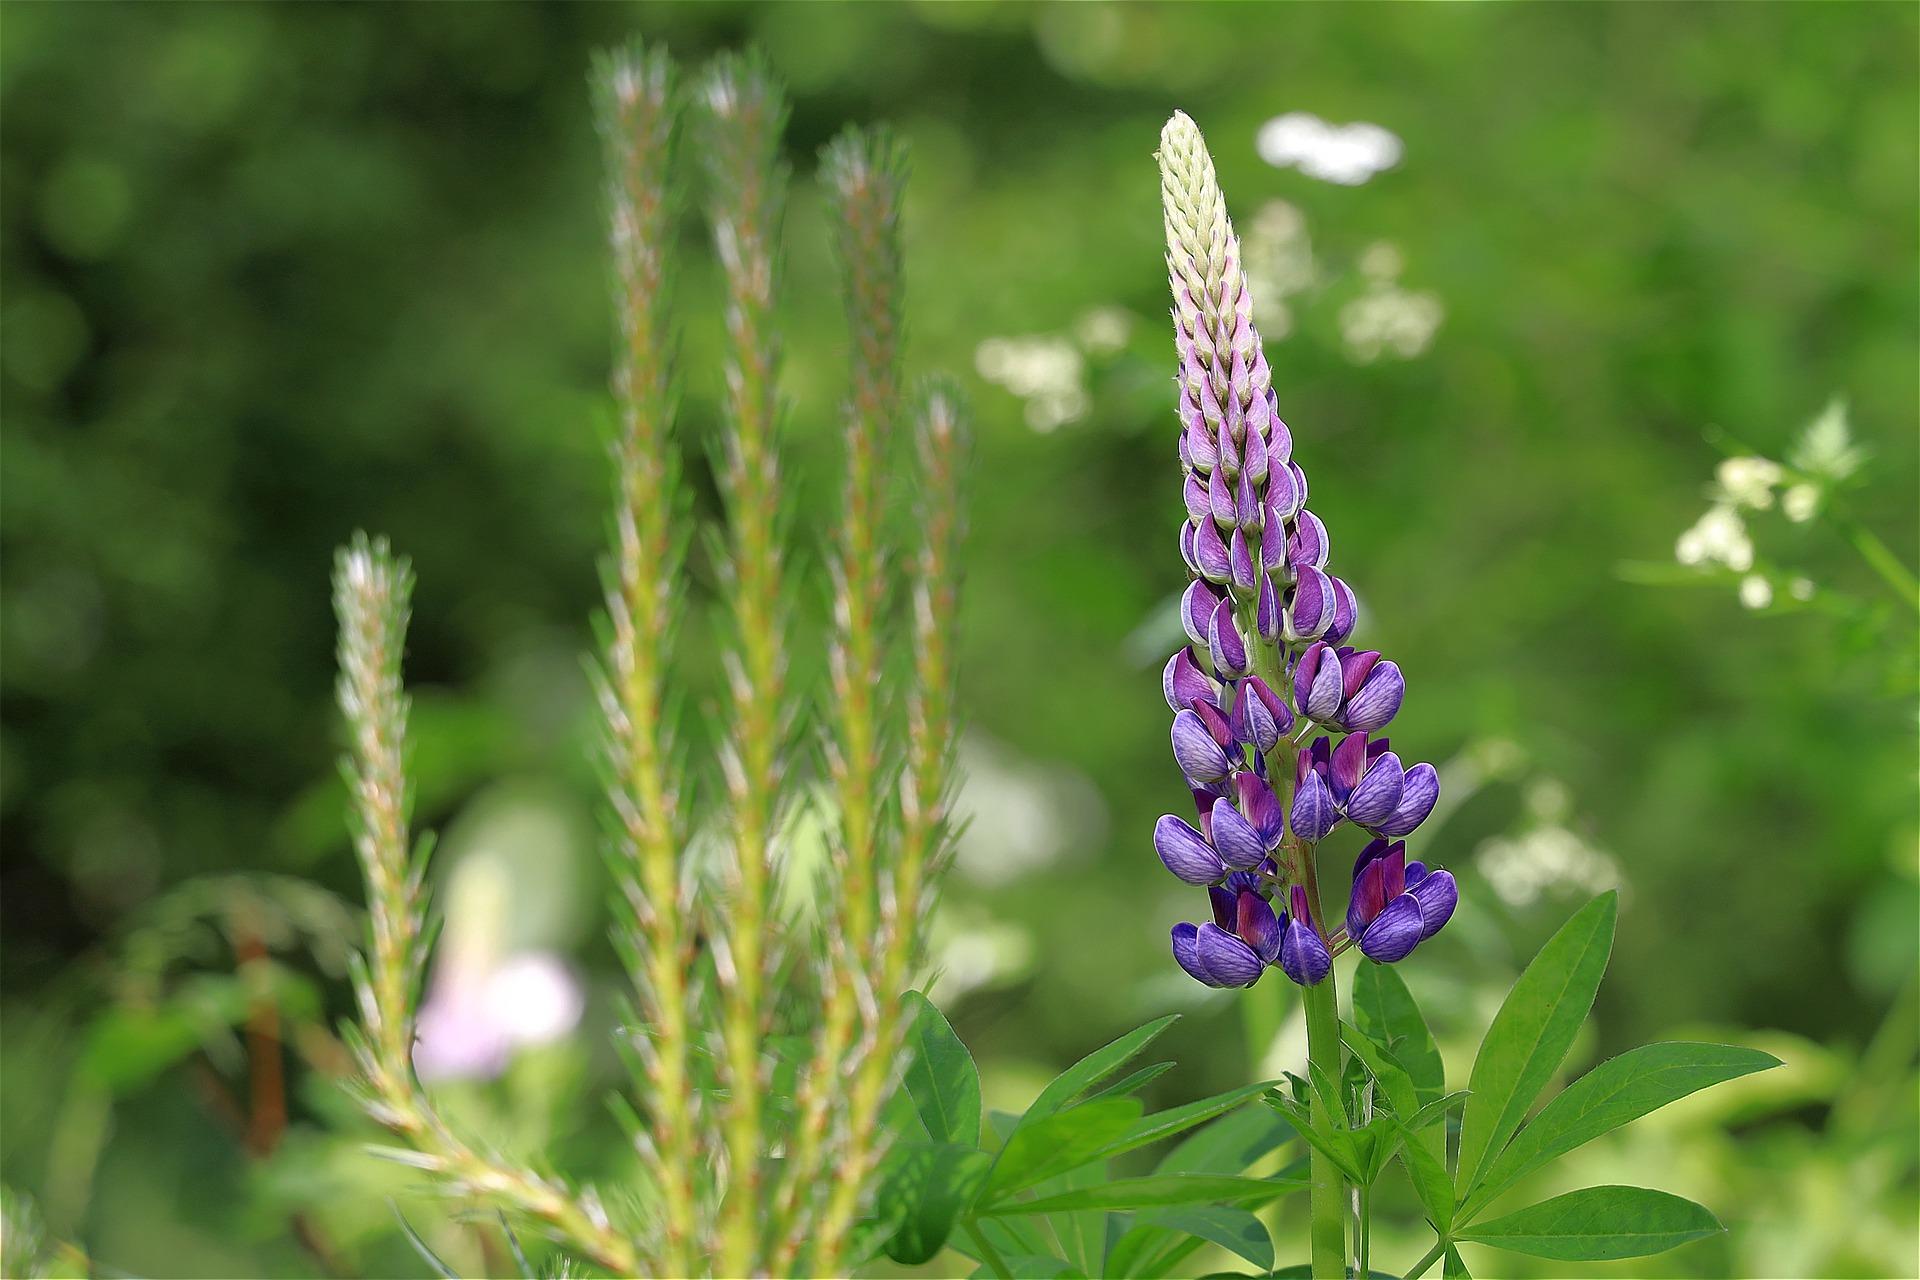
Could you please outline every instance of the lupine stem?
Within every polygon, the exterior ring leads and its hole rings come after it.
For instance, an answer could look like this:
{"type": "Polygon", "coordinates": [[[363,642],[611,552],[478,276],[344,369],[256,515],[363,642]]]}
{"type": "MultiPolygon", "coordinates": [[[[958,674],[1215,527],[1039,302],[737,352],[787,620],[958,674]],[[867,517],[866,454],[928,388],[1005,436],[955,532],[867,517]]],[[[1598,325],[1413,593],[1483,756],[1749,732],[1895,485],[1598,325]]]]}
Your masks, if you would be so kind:
{"type": "Polygon", "coordinates": [[[781,553],[776,525],[781,491],[775,445],[778,344],[773,315],[777,265],[777,240],[787,181],[777,148],[785,116],[784,100],[761,62],[722,57],[706,80],[704,96],[712,131],[705,154],[714,191],[710,207],[716,245],[727,279],[728,375],[730,437],[723,482],[732,537],[727,575],[737,648],[729,667],[734,733],[722,757],[729,796],[734,859],[723,936],[716,956],[723,992],[727,1180],[722,1202],[717,1273],[743,1276],[751,1270],[762,1228],[759,1198],[763,1153],[762,1043],[769,1016],[769,889],[785,730],[785,629],[781,603],[781,553]]]}
{"type": "Polygon", "coordinates": [[[1416,1280],[1426,1272],[1434,1263],[1442,1258],[1452,1242],[1443,1235],[1423,1257],[1405,1272],[1405,1280],[1416,1280]]]}
{"type": "MultiPolygon", "coordinates": [[[[1310,1242],[1312,1273],[1317,1280],[1345,1277],[1346,1237],[1345,1227],[1347,1190],[1344,1179],[1330,1157],[1316,1148],[1311,1152],[1309,1168],[1310,1242]]],[[[1301,989],[1307,1023],[1309,1062],[1322,1070],[1337,1088],[1342,1076],[1341,1048],[1338,1025],[1336,976],[1331,970],[1324,981],[1301,989]]],[[[1321,923],[1313,846],[1305,846],[1302,855],[1302,871],[1316,927],[1321,923]]],[[[1312,1091],[1312,1116],[1315,1123],[1329,1127],[1345,1119],[1329,1114],[1318,1089],[1312,1091]]]]}
{"type": "Polygon", "coordinates": [[[667,191],[679,107],[672,65],[663,52],[636,46],[610,54],[595,68],[598,103],[609,172],[608,202],[618,328],[613,380],[620,427],[612,447],[616,469],[614,544],[607,598],[611,635],[601,703],[609,726],[610,797],[621,834],[614,851],[615,872],[642,948],[633,975],[651,1038],[643,1046],[652,1137],[643,1150],[661,1205],[661,1271],[685,1275],[696,1221],[693,1182],[695,1142],[691,1104],[686,915],[678,882],[679,817],[662,699],[679,545],[672,531],[677,474],[670,434],[673,414],[666,272],[672,228],[667,191]]]}

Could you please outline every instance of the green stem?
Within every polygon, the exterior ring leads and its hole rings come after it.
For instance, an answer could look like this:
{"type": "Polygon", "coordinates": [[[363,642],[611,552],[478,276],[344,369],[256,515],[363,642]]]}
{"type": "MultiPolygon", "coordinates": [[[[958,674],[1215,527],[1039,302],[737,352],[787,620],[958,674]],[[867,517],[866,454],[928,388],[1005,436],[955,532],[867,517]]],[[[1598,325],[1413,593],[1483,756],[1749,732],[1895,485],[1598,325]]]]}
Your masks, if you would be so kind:
{"type": "MultiPolygon", "coordinates": [[[[1317,1148],[1311,1152],[1309,1170],[1311,1264],[1314,1280],[1345,1280],[1346,1185],[1332,1159],[1317,1148]]],[[[1331,971],[1322,983],[1302,989],[1306,1013],[1310,1062],[1325,1071],[1329,1080],[1340,1081],[1342,1073],[1335,976],[1331,971]]],[[[1331,1128],[1337,1119],[1328,1113],[1317,1089],[1312,1098],[1313,1121],[1318,1125],[1331,1128]]]]}
{"type": "Polygon", "coordinates": [[[1855,547],[1866,561],[1908,605],[1920,610],[1920,584],[1895,555],[1880,539],[1863,526],[1851,521],[1845,521],[1842,526],[1855,547]]]}
{"type": "Polygon", "coordinates": [[[977,1222],[969,1220],[966,1229],[969,1236],[981,1251],[982,1258],[1001,1280],[1010,1280],[1011,1271],[1001,1254],[991,1243],[977,1222]]]}
{"type": "Polygon", "coordinates": [[[1358,1199],[1356,1229],[1357,1233],[1356,1250],[1358,1275],[1364,1280],[1370,1275],[1369,1264],[1370,1220],[1370,1188],[1364,1186],[1358,1189],[1358,1199]]]}
{"type": "Polygon", "coordinates": [[[1451,1242],[1443,1235],[1426,1255],[1405,1272],[1405,1280],[1415,1280],[1422,1275],[1438,1260],[1444,1255],[1451,1242]]]}

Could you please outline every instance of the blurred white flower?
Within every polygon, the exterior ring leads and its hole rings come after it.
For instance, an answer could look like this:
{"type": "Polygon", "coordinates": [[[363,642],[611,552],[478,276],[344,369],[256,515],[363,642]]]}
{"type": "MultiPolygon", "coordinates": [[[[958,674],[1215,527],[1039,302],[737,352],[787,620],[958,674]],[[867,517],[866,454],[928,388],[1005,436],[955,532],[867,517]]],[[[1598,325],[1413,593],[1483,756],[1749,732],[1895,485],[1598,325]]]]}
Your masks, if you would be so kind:
{"type": "Polygon", "coordinates": [[[1023,924],[991,918],[982,907],[970,906],[943,907],[934,919],[929,946],[935,978],[928,992],[930,999],[943,1008],[950,1008],[960,997],[972,991],[1000,986],[1020,980],[1031,970],[1035,952],[1033,935],[1023,924]]]}
{"type": "Polygon", "coordinates": [[[1376,282],[1360,297],[1343,306],[1339,319],[1349,358],[1359,364],[1371,363],[1388,353],[1402,359],[1413,359],[1426,350],[1444,317],[1444,308],[1438,296],[1429,292],[1408,292],[1391,283],[1376,282]]]}
{"type": "Polygon", "coordinates": [[[1675,557],[1683,565],[1702,567],[1717,563],[1742,574],[1752,568],[1755,551],[1741,518],[1729,505],[1714,505],[1676,540],[1675,557]]]}
{"type": "Polygon", "coordinates": [[[1749,610],[1762,610],[1772,603],[1774,591],[1771,582],[1761,574],[1749,574],[1741,580],[1738,593],[1741,604],[1749,610]]]}
{"type": "Polygon", "coordinates": [[[1400,138],[1381,126],[1363,121],[1335,126],[1307,112],[1293,112],[1270,119],[1260,128],[1255,146],[1262,159],[1276,167],[1295,167],[1308,176],[1342,185],[1358,185],[1397,164],[1404,153],[1400,138]]]}
{"type": "Polygon", "coordinates": [[[1547,821],[1516,838],[1499,837],[1483,841],[1476,851],[1475,864],[1502,900],[1515,909],[1530,906],[1546,892],[1561,893],[1576,891],[1591,894],[1622,887],[1618,866],[1605,851],[1591,844],[1557,821],[1547,821]]]}
{"type": "Polygon", "coordinates": [[[1793,598],[1802,602],[1811,600],[1816,590],[1815,583],[1806,577],[1796,577],[1790,584],[1789,591],[1793,598]]]}
{"type": "Polygon", "coordinates": [[[1865,451],[1853,445],[1850,435],[1847,401],[1836,395],[1819,416],[1804,429],[1789,459],[1796,469],[1832,481],[1846,479],[1867,459],[1865,451]]]}
{"type": "Polygon", "coordinates": [[[1789,487],[1782,496],[1782,509],[1791,521],[1801,523],[1809,521],[1817,512],[1820,499],[1820,489],[1812,483],[1802,482],[1789,487]]]}
{"type": "Polygon", "coordinates": [[[1314,260],[1305,215],[1287,200],[1266,201],[1248,226],[1244,244],[1245,267],[1253,293],[1256,322],[1269,342],[1281,340],[1292,330],[1293,316],[1286,299],[1311,287],[1315,280],[1314,260]]]}
{"type": "Polygon", "coordinates": [[[1058,334],[1015,337],[989,337],[976,347],[975,366],[980,376],[999,385],[1025,401],[1025,418],[1032,429],[1043,434],[1084,417],[1091,405],[1084,383],[1084,358],[1072,340],[1058,334]]]}
{"type": "Polygon", "coordinates": [[[1723,459],[1716,471],[1717,491],[1714,495],[1717,501],[1739,508],[1768,509],[1773,503],[1772,488],[1781,482],[1784,472],[1779,464],[1763,457],[1746,456],[1723,459]]]}
{"type": "Polygon", "coordinates": [[[1107,305],[1092,308],[1081,315],[1074,325],[1074,335],[1082,348],[1090,355],[1100,358],[1108,357],[1124,349],[1130,338],[1135,318],[1131,312],[1121,306],[1107,305]]]}

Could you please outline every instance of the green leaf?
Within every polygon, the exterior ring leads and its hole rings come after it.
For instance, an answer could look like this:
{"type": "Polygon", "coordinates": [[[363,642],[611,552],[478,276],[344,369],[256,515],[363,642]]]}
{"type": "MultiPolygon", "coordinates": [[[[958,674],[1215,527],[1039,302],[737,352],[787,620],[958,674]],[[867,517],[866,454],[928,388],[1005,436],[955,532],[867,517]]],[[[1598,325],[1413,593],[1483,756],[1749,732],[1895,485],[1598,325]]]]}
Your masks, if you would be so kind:
{"type": "Polygon", "coordinates": [[[1408,1128],[1417,1133],[1426,1129],[1441,1120],[1448,1111],[1469,1095],[1468,1091],[1462,1090],[1445,1095],[1426,1104],[1408,1122],[1408,1128]]]}
{"type": "Polygon", "coordinates": [[[1165,1211],[1154,1215],[1153,1225],[1172,1228],[1219,1245],[1264,1271],[1272,1267],[1274,1260],[1272,1240],[1267,1227],[1261,1220],[1245,1209],[1223,1206],[1165,1211]]]}
{"type": "Polygon", "coordinates": [[[1305,1187],[1304,1180],[1283,1180],[1195,1174],[1173,1174],[1114,1180],[1093,1186],[1032,1200],[1001,1200],[983,1209],[982,1216],[998,1217],[1086,1210],[1117,1210],[1219,1202],[1245,1202],[1272,1199],[1305,1187]]]}
{"type": "Polygon", "coordinates": [[[1099,1153],[1100,1158],[1107,1159],[1185,1131],[1236,1108],[1271,1087],[1271,1082],[1263,1082],[1143,1117],[1110,1146],[1099,1153]]]}
{"type": "Polygon", "coordinates": [[[1360,1162],[1349,1133],[1343,1129],[1330,1131],[1314,1125],[1308,1106],[1275,1090],[1267,1093],[1266,1102],[1288,1117],[1297,1133],[1313,1148],[1328,1156],[1344,1176],[1355,1182],[1365,1182],[1359,1167],[1360,1162]]]}
{"type": "Polygon", "coordinates": [[[1340,1029],[1342,1039],[1370,1072],[1395,1114],[1403,1119],[1411,1119],[1421,1107],[1412,1077],[1389,1051],[1365,1034],[1342,1022],[1340,1029]]]}
{"type": "Polygon", "coordinates": [[[1186,1137],[1158,1162],[1156,1173],[1188,1172],[1237,1174],[1296,1136],[1293,1128],[1277,1114],[1256,1108],[1216,1122],[1186,1137]]]}
{"type": "Polygon", "coordinates": [[[1477,1188],[1462,1207],[1465,1218],[1527,1174],[1592,1139],[1702,1088],[1779,1065],[1781,1061],[1769,1053],[1742,1047],[1681,1042],[1656,1044],[1630,1050],[1597,1066],[1558,1095],[1525,1126],[1486,1171],[1477,1188]]]}
{"type": "Polygon", "coordinates": [[[992,1159],[978,1149],[951,1144],[909,1144],[890,1153],[887,1170],[876,1195],[875,1214],[884,1221],[898,1225],[882,1247],[888,1257],[904,1265],[917,1265],[931,1260],[945,1244],[958,1218],[967,1209],[983,1184],[992,1159]]]}
{"type": "Polygon", "coordinates": [[[995,1162],[982,1202],[991,1203],[1093,1160],[1139,1120],[1143,1107],[1137,1099],[1119,1098],[1085,1103],[1035,1123],[1016,1126],[995,1162]]]}
{"type": "Polygon", "coordinates": [[[1174,1068],[1174,1062],[1160,1062],[1137,1070],[1116,1083],[1089,1096],[1088,1101],[1137,1093],[1150,1083],[1174,1068]]]}
{"type": "Polygon", "coordinates": [[[1163,1276],[1207,1242],[1197,1237],[1150,1223],[1130,1227],[1109,1249],[1101,1273],[1110,1280],[1149,1280],[1163,1276]]]}
{"type": "Polygon", "coordinates": [[[1460,1233],[1459,1238],[1533,1256],[1559,1260],[1609,1260],[1657,1254],[1723,1230],[1719,1221],[1701,1205],[1677,1196],[1647,1188],[1598,1185],[1557,1196],[1460,1233]]]}
{"type": "Polygon", "coordinates": [[[1472,1280],[1471,1274],[1466,1267],[1455,1246],[1449,1245],[1444,1253],[1442,1276],[1444,1280],[1472,1280]]]}
{"type": "MultiPolygon", "coordinates": [[[[1064,1260],[1044,1254],[1002,1254],[1012,1280],[1087,1280],[1086,1275],[1064,1260]]],[[[999,1274],[990,1267],[984,1266],[973,1271],[972,1276],[984,1280],[999,1274]]]]}
{"type": "Polygon", "coordinates": [[[1359,1030],[1391,1053],[1410,1077],[1423,1104],[1440,1096],[1445,1090],[1444,1065],[1432,1034],[1399,973],[1391,966],[1362,961],[1355,970],[1353,1003],[1354,1019],[1359,1030]]]}
{"type": "Polygon", "coordinates": [[[1463,1199],[1477,1186],[1486,1166],[1503,1147],[1564,1058],[1593,1001],[1609,956],[1617,910],[1617,892],[1609,892],[1592,900],[1563,925],[1522,973],[1490,1026],[1476,1057],[1469,1083],[1471,1094],[1464,1109],[1456,1176],[1463,1199]]]}
{"type": "Polygon", "coordinates": [[[1112,1073],[1142,1051],[1177,1020],[1180,1015],[1167,1015],[1132,1031],[1088,1055],[1059,1075],[1045,1087],[1021,1118],[1021,1125],[1036,1123],[1059,1111],[1078,1094],[1112,1073]]]}
{"type": "Polygon", "coordinates": [[[979,1147],[982,1103],[979,1076],[970,1054],[937,1007],[919,992],[907,992],[904,1000],[914,1017],[906,1039],[911,1053],[904,1077],[904,1085],[933,1142],[979,1147]]]}
{"type": "Polygon", "coordinates": [[[1456,1204],[1452,1182],[1441,1160],[1427,1145],[1420,1141],[1410,1125],[1395,1120],[1401,1141],[1399,1154],[1428,1218],[1440,1234],[1445,1235],[1450,1231],[1455,1217],[1456,1204]]]}

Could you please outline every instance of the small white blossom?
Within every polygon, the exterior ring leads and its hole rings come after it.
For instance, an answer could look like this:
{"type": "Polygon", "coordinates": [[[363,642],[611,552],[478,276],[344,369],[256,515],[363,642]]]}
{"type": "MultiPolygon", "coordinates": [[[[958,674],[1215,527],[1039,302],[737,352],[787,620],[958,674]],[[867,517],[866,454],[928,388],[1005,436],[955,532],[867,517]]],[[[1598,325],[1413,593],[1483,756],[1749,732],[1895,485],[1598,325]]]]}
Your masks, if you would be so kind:
{"type": "Polygon", "coordinates": [[[1801,601],[1808,601],[1813,597],[1816,588],[1812,580],[1804,577],[1797,577],[1791,582],[1789,590],[1794,599],[1801,601]]]}
{"type": "Polygon", "coordinates": [[[1366,293],[1342,307],[1339,319],[1349,358],[1359,364],[1368,364],[1389,353],[1401,359],[1413,359],[1426,350],[1445,316],[1439,296],[1429,292],[1408,292],[1391,283],[1375,283],[1366,293]]]}
{"type": "Polygon", "coordinates": [[[1834,481],[1844,479],[1858,469],[1865,460],[1865,451],[1853,445],[1850,435],[1847,402],[1836,395],[1829,403],[1820,416],[1806,427],[1789,458],[1796,469],[1834,481]]]}
{"type": "Polygon", "coordinates": [[[1781,482],[1784,472],[1779,464],[1763,457],[1731,457],[1722,461],[1717,468],[1718,500],[1736,507],[1769,508],[1773,501],[1772,489],[1781,482]]]}
{"type": "Polygon", "coordinates": [[[991,337],[978,344],[974,363],[980,376],[1000,385],[1026,402],[1026,418],[1031,429],[1043,434],[1084,417],[1091,405],[1084,383],[1085,360],[1073,341],[1059,334],[1022,337],[991,337]]]}
{"type": "Polygon", "coordinates": [[[1759,574],[1750,574],[1742,579],[1739,588],[1739,599],[1743,606],[1750,610],[1759,610],[1768,607],[1772,602],[1774,592],[1772,585],[1767,578],[1759,574]]]}
{"type": "Polygon", "coordinates": [[[1676,558],[1680,564],[1697,567],[1719,564],[1743,574],[1753,566],[1754,550],[1742,520],[1731,506],[1715,505],[1677,539],[1675,550],[1676,558]]]}
{"type": "Polygon", "coordinates": [[[1256,148],[1262,159],[1276,167],[1296,167],[1307,176],[1342,185],[1358,185],[1399,163],[1404,150],[1400,139],[1388,129],[1365,121],[1336,126],[1308,112],[1292,112],[1266,121],[1257,135],[1256,148]]]}
{"type": "Polygon", "coordinates": [[[1802,482],[1789,487],[1782,496],[1782,509],[1790,520],[1797,523],[1804,523],[1813,518],[1817,511],[1820,499],[1820,490],[1814,483],[1802,482]]]}

